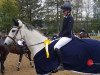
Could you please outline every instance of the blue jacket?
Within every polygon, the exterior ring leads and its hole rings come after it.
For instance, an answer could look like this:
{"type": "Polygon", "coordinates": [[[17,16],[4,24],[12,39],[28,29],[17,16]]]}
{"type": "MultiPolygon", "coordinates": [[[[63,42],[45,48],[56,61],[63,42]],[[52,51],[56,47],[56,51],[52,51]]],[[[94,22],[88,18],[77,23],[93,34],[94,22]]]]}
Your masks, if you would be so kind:
{"type": "Polygon", "coordinates": [[[67,37],[71,38],[72,36],[72,30],[74,22],[74,20],[72,16],[70,15],[69,15],[65,17],[64,16],[62,29],[59,35],[59,37],[67,37]]]}

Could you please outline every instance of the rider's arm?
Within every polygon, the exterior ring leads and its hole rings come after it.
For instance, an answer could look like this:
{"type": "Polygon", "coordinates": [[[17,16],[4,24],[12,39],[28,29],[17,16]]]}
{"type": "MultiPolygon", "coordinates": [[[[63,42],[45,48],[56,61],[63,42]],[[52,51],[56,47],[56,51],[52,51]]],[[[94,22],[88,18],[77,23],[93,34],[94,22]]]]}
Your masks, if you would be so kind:
{"type": "Polygon", "coordinates": [[[60,37],[70,35],[70,33],[72,30],[74,22],[74,20],[72,16],[68,16],[70,17],[67,17],[64,21],[62,30],[59,35],[60,37]]]}

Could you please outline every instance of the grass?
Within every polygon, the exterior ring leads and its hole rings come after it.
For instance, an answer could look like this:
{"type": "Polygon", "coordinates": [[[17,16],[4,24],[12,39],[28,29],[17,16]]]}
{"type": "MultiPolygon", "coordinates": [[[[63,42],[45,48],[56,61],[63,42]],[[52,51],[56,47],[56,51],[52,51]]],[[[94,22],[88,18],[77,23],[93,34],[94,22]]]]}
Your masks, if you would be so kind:
{"type": "Polygon", "coordinates": [[[89,36],[93,39],[100,40],[100,36],[89,36]]]}

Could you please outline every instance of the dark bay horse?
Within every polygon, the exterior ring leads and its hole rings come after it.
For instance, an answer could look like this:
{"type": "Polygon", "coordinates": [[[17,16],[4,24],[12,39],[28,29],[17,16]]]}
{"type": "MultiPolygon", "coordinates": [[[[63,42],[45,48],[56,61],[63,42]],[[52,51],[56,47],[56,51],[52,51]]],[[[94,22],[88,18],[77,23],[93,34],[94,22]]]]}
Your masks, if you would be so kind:
{"type": "Polygon", "coordinates": [[[0,39],[0,55],[1,69],[1,73],[4,73],[4,67],[5,69],[4,65],[4,61],[5,61],[7,56],[9,52],[12,53],[20,55],[19,56],[19,61],[17,65],[17,69],[19,72],[20,68],[20,64],[22,60],[23,55],[25,54],[25,56],[29,59],[30,63],[30,64],[33,68],[33,63],[31,57],[31,52],[28,50],[27,50],[24,52],[19,48],[17,44],[14,43],[9,46],[4,45],[4,42],[5,38],[1,38],[3,39],[0,39]]]}
{"type": "Polygon", "coordinates": [[[77,33],[78,37],[81,38],[90,38],[89,34],[86,32],[79,32],[81,33],[77,33]]]}
{"type": "Polygon", "coordinates": [[[8,47],[5,47],[4,43],[4,39],[0,39],[0,73],[4,74],[5,67],[4,66],[4,62],[6,59],[9,52],[7,48],[8,47]]]}
{"type": "Polygon", "coordinates": [[[13,43],[12,45],[8,46],[8,51],[11,53],[18,54],[19,56],[19,61],[17,65],[17,69],[19,72],[20,68],[20,64],[22,60],[23,55],[24,55],[29,59],[30,63],[30,64],[33,68],[33,63],[31,58],[31,54],[30,50],[26,50],[24,51],[20,49],[17,43],[13,43]]]}

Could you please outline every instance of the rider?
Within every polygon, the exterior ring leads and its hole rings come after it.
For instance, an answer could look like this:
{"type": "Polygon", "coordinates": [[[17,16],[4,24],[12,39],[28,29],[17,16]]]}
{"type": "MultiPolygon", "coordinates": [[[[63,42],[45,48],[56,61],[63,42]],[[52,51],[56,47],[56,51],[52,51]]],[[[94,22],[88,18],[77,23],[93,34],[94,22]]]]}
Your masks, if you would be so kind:
{"type": "Polygon", "coordinates": [[[85,29],[83,27],[80,31],[80,33],[86,33],[85,29]]]}
{"type": "Polygon", "coordinates": [[[58,38],[58,35],[56,34],[54,34],[52,38],[52,40],[54,40],[58,38]]]}
{"type": "Polygon", "coordinates": [[[81,29],[79,34],[84,34],[89,38],[91,37],[89,35],[84,28],[83,28],[81,29]]]}
{"type": "Polygon", "coordinates": [[[54,49],[56,52],[57,53],[60,64],[57,69],[59,69],[63,68],[63,64],[62,61],[60,48],[67,44],[68,43],[72,40],[72,30],[74,22],[74,20],[71,14],[72,7],[71,6],[70,2],[68,1],[64,3],[61,7],[61,8],[63,11],[64,16],[62,28],[61,32],[59,33],[59,37],[61,37],[59,41],[55,44],[54,49]]]}

